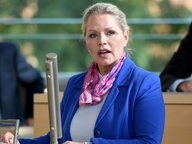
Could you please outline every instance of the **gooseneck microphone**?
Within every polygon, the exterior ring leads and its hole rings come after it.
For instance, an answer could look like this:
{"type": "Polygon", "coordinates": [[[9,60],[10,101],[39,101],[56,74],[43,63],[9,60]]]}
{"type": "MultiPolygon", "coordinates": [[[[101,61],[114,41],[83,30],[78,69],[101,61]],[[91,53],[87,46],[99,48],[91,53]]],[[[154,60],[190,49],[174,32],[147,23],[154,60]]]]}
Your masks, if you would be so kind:
{"type": "Polygon", "coordinates": [[[57,56],[57,54],[53,53],[48,53],[46,56],[45,66],[46,74],[47,85],[48,99],[49,117],[50,124],[49,122],[50,128],[50,140],[51,144],[58,144],[58,140],[62,137],[61,118],[60,108],[59,91],[58,75],[57,56]]]}

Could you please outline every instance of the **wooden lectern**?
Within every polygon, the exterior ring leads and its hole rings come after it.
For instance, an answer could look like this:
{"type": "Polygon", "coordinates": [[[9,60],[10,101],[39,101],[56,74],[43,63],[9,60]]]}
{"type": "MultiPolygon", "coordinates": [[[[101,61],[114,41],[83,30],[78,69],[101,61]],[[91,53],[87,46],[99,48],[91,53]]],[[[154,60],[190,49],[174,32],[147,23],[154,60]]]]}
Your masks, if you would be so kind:
{"type": "MultiPolygon", "coordinates": [[[[163,93],[166,111],[166,118],[164,135],[163,140],[163,144],[191,144],[192,142],[192,93],[175,93],[169,92],[171,93],[166,92],[168,93],[163,93]]],[[[35,94],[34,99],[34,136],[38,136],[46,134],[49,130],[49,124],[48,107],[48,103],[47,94],[45,93],[43,94],[35,94]]],[[[63,93],[60,93],[60,97],[62,98],[63,93]]]]}

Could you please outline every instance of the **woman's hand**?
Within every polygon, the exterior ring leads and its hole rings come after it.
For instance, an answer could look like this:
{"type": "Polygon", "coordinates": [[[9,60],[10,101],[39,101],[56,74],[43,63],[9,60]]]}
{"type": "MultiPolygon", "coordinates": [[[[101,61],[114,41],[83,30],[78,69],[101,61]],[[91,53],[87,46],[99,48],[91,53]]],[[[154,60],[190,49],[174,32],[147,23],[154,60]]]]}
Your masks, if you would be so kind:
{"type": "MultiPolygon", "coordinates": [[[[7,144],[13,144],[14,140],[14,136],[11,132],[7,132],[3,135],[1,135],[0,140],[2,142],[3,142],[7,144]]],[[[20,144],[18,140],[17,143],[18,144],[20,144]]]]}

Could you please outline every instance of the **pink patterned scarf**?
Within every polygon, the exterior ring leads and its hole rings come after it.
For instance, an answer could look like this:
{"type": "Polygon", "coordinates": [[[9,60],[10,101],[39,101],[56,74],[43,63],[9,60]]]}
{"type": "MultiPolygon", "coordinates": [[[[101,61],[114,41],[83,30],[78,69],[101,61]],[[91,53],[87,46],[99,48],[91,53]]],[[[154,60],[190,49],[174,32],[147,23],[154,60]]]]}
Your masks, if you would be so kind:
{"type": "Polygon", "coordinates": [[[125,52],[123,55],[110,72],[102,77],[100,79],[99,74],[97,67],[97,64],[93,62],[89,68],[86,76],[85,79],[83,87],[83,91],[81,95],[80,94],[79,103],[80,106],[89,105],[94,105],[99,103],[103,100],[103,96],[107,93],[112,86],[118,73],[120,70],[125,59],[125,52]]]}

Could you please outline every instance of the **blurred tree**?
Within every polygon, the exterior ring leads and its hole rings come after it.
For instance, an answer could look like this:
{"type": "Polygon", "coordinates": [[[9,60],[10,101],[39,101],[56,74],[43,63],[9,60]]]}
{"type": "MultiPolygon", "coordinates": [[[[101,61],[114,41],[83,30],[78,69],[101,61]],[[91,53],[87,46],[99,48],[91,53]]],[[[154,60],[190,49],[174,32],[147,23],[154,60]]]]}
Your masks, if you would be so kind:
{"type": "MultiPolygon", "coordinates": [[[[186,33],[187,29],[186,23],[177,24],[165,23],[161,22],[157,23],[153,22],[147,24],[144,22],[149,22],[148,18],[191,18],[192,12],[192,5],[189,4],[190,0],[169,0],[165,1],[159,0],[129,0],[131,1],[123,0],[89,0],[91,1],[83,0],[79,1],[75,0],[59,0],[55,1],[47,0],[0,0],[0,18],[22,18],[27,20],[32,18],[44,20],[48,20],[53,23],[58,18],[77,18],[81,18],[83,14],[83,10],[95,2],[110,2],[117,5],[119,7],[124,11],[127,16],[129,24],[132,30],[131,40],[129,45],[133,50],[132,57],[137,64],[142,67],[150,70],[160,72],[163,67],[175,49],[176,49],[179,38],[186,33]],[[139,18],[139,22],[134,22],[132,18],[139,18]],[[173,33],[173,39],[171,37],[173,33]],[[166,38],[167,34],[169,37],[166,38]]],[[[44,71],[44,63],[45,55],[50,52],[54,52],[58,54],[59,62],[59,71],[68,72],[81,71],[86,70],[90,62],[90,58],[88,54],[83,40],[81,36],[81,26],[79,22],[80,21],[72,23],[64,24],[62,21],[59,25],[57,22],[54,24],[40,24],[36,23],[32,24],[22,23],[7,24],[5,23],[0,25],[0,37],[2,41],[13,41],[20,44],[22,51],[27,51],[29,46],[25,44],[30,42],[30,46],[33,50],[29,53],[27,55],[23,52],[28,58],[32,55],[37,58],[36,67],[42,71],[44,71]]]]}

